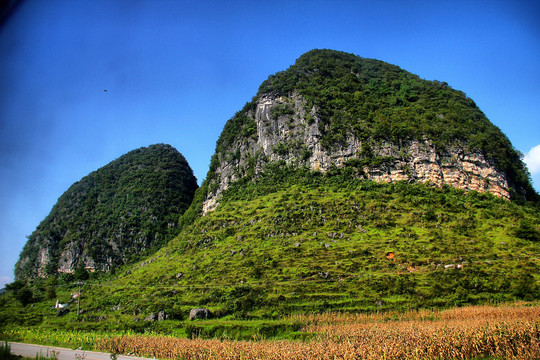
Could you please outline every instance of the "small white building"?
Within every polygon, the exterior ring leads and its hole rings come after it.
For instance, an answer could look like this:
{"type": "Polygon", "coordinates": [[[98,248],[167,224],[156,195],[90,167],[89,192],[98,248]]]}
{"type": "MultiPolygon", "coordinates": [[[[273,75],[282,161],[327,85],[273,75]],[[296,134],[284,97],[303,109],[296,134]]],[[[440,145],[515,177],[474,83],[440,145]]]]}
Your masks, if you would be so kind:
{"type": "Polygon", "coordinates": [[[57,300],[55,306],[56,309],[67,308],[68,306],[68,304],[64,304],[60,303],[58,299],[57,300]]]}

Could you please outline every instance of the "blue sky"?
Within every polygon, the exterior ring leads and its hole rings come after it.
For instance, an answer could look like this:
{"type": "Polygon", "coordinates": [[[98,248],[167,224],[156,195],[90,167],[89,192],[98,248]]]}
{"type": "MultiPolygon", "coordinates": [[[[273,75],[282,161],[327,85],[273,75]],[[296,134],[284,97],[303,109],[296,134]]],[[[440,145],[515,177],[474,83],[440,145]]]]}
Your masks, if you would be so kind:
{"type": "Polygon", "coordinates": [[[269,75],[287,68],[303,53],[315,48],[326,48],[350,52],[363,57],[379,59],[399,66],[425,79],[445,81],[454,88],[464,91],[509,138],[516,149],[526,154],[537,191],[540,187],[540,146],[540,125],[540,3],[533,1],[438,1],[408,0],[352,1],[279,1],[53,0],[25,0],[0,28],[0,249],[0,286],[13,280],[13,268],[26,239],[49,212],[58,198],[71,184],[130,150],[156,143],[170,143],[186,157],[200,183],[205,177],[216,142],[226,121],[256,94],[259,85],[269,75]]]}

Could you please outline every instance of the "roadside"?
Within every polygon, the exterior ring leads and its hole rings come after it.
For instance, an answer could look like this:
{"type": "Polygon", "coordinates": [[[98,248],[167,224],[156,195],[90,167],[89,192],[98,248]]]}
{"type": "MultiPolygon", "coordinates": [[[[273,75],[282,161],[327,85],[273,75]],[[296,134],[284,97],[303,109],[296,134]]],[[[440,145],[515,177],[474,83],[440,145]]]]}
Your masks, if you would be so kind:
{"type": "Polygon", "coordinates": [[[148,360],[148,358],[120,355],[115,356],[109,353],[104,353],[92,351],[80,350],[75,350],[51,346],[46,346],[12,342],[8,342],[11,348],[11,353],[15,355],[20,355],[26,357],[35,357],[40,356],[58,360],[148,360]]]}

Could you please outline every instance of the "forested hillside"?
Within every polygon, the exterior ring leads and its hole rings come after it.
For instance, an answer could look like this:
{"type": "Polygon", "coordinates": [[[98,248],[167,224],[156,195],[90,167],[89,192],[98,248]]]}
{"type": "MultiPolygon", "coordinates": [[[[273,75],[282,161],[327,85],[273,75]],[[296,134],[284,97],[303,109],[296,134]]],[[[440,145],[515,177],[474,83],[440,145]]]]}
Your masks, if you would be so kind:
{"type": "Polygon", "coordinates": [[[73,185],[60,197],[50,213],[29,237],[14,271],[18,279],[29,279],[37,276],[60,275],[74,272],[78,268],[88,271],[111,271],[114,267],[131,262],[151,253],[176,235],[178,218],[191,203],[197,184],[192,171],[185,159],[177,150],[168,145],[154,145],[132,151],[85,177],[73,185]]]}
{"type": "Polygon", "coordinates": [[[438,81],[427,81],[393,65],[336,51],[315,50],[302,55],[292,67],[267,78],[251,101],[226,122],[205,180],[199,189],[185,160],[172,148],[162,145],[134,151],[81,180],[63,195],[49,216],[31,236],[18,265],[18,276],[31,281],[13,284],[2,300],[6,310],[0,314],[0,324],[18,323],[53,328],[173,333],[181,336],[234,337],[301,335],[290,314],[345,312],[397,311],[540,299],[540,205],[521,158],[507,138],[464,93],[438,81]],[[68,276],[37,278],[85,265],[108,271],[108,267],[127,263],[146,253],[150,255],[111,274],[102,274],[82,285],[84,311],[57,317],[50,307],[52,294],[72,303],[73,279],[68,276]],[[214,322],[190,322],[195,309],[214,322]]]}

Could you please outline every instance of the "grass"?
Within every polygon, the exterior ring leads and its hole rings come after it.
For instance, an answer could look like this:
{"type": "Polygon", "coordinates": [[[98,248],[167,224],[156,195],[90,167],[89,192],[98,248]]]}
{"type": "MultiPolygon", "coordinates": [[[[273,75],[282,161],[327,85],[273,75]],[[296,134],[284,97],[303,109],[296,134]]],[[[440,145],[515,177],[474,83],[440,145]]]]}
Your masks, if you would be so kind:
{"type": "Polygon", "coordinates": [[[175,303],[180,317],[192,306],[206,306],[224,315],[271,318],[274,312],[279,316],[296,311],[305,312],[355,309],[359,311],[385,309],[419,307],[444,307],[489,301],[511,301],[517,298],[538,296],[536,269],[538,264],[532,255],[538,252],[540,244],[516,238],[513,225],[526,215],[521,207],[487,195],[475,197],[449,189],[431,189],[420,185],[412,188],[421,195],[408,196],[404,187],[401,194],[395,185],[358,184],[352,188],[326,184],[314,186],[296,185],[262,194],[259,186],[251,196],[249,190],[239,191],[232,195],[214,212],[198,220],[150,260],[136,266],[125,276],[114,282],[115,287],[102,287],[108,303],[123,302],[128,312],[145,305],[144,313],[169,308],[175,303]],[[519,277],[532,277],[531,289],[520,289],[519,277]],[[144,296],[153,293],[153,304],[144,296]],[[245,306],[238,307],[238,298],[242,298],[245,306]],[[390,261],[386,256],[390,251],[395,255],[390,261]]]}
{"type": "MultiPolygon", "coordinates": [[[[501,359],[537,359],[540,355],[540,307],[538,303],[516,303],[497,306],[487,305],[439,310],[390,311],[371,313],[333,313],[292,315],[282,320],[291,324],[303,324],[297,333],[304,334],[295,340],[273,340],[254,337],[248,340],[236,341],[223,337],[219,339],[206,339],[202,336],[189,339],[157,334],[113,333],[90,333],[49,330],[15,329],[2,334],[20,341],[63,346],[110,352],[114,354],[127,354],[164,359],[311,359],[501,359]]],[[[232,325],[245,324],[250,321],[230,321],[206,320],[192,323],[208,329],[216,325],[232,325]]],[[[261,322],[251,321],[259,326],[261,322]]]]}
{"type": "MultiPolygon", "coordinates": [[[[152,333],[188,337],[195,333],[205,337],[240,339],[259,338],[293,339],[300,337],[292,324],[282,320],[290,315],[331,312],[353,312],[406,311],[427,308],[443,309],[464,305],[538,300],[540,296],[538,265],[539,242],[517,236],[518,224],[526,221],[533,224],[540,223],[539,211],[532,206],[522,206],[486,194],[468,193],[453,189],[399,183],[378,184],[336,175],[329,177],[309,173],[296,172],[280,177],[280,186],[271,178],[261,178],[256,182],[240,183],[230,188],[217,210],[195,221],[152,257],[119,271],[117,275],[90,280],[82,287],[81,308],[83,313],[78,316],[73,302],[69,314],[59,318],[51,307],[56,300],[46,300],[38,285],[34,286],[34,301],[23,308],[11,291],[1,297],[0,324],[35,326],[39,328],[120,333],[152,333]],[[212,310],[215,323],[190,322],[187,318],[191,309],[200,307],[212,310]],[[168,321],[146,321],[147,315],[165,312],[168,321]]],[[[60,302],[68,302],[70,294],[79,290],[69,284],[57,286],[56,293],[60,302]]]]}

